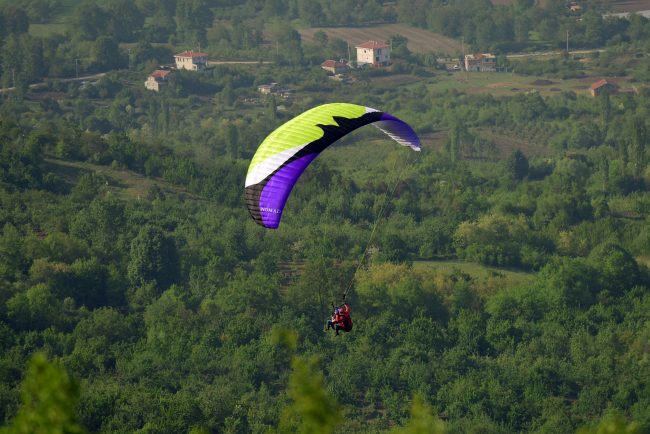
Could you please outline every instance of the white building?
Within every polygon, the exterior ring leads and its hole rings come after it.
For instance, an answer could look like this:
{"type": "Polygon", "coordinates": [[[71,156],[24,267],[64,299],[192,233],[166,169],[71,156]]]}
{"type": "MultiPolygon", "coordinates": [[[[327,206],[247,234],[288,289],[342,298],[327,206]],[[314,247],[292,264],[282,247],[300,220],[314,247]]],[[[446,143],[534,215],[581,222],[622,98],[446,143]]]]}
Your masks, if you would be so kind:
{"type": "Polygon", "coordinates": [[[278,83],[271,83],[269,84],[263,84],[258,86],[258,91],[263,94],[269,94],[278,92],[279,88],[278,83]]]}
{"type": "Polygon", "coordinates": [[[369,41],[355,47],[357,51],[357,65],[360,66],[364,65],[383,66],[390,64],[390,48],[387,44],[375,41],[369,41]]]}
{"type": "Polygon", "coordinates": [[[201,71],[207,67],[208,57],[208,53],[196,52],[190,50],[174,55],[175,60],[177,69],[184,69],[194,71],[201,71]]]}
{"type": "Polygon", "coordinates": [[[144,83],[146,89],[151,90],[158,92],[165,83],[171,71],[167,70],[156,70],[150,74],[147,79],[144,83]]]}
{"type": "Polygon", "coordinates": [[[482,53],[480,54],[471,54],[465,55],[464,63],[465,65],[465,70],[469,71],[484,72],[492,72],[496,71],[496,58],[494,55],[487,53],[482,53]]]}

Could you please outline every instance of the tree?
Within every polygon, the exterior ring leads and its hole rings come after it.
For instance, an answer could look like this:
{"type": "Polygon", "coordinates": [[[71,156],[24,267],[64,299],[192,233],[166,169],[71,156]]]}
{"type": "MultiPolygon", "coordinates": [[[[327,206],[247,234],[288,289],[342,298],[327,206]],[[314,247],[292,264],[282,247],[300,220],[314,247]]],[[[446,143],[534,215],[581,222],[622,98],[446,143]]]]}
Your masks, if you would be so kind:
{"type": "Polygon", "coordinates": [[[231,122],[228,122],[225,127],[226,128],[225,135],[225,141],[227,145],[228,155],[233,159],[239,158],[239,144],[238,129],[236,125],[231,122]]]}
{"type": "MultiPolygon", "coordinates": [[[[24,237],[16,227],[10,223],[5,223],[0,234],[0,278],[12,281],[18,278],[21,274],[25,273],[28,267],[28,260],[26,256],[24,237]]],[[[5,180],[0,177],[0,182],[5,180]]],[[[4,169],[0,164],[0,170],[4,169]]]]}
{"type": "Polygon", "coordinates": [[[22,70],[22,56],[18,56],[14,53],[21,53],[20,38],[12,34],[11,34],[5,39],[3,47],[2,45],[1,60],[2,64],[0,70],[3,71],[3,79],[2,81],[3,87],[12,87],[16,85],[16,74],[20,74],[22,70]]]}
{"type": "Polygon", "coordinates": [[[30,0],[26,6],[26,11],[29,17],[30,22],[39,23],[45,23],[49,20],[56,14],[57,10],[60,6],[60,0],[30,0]]]}
{"type": "Polygon", "coordinates": [[[610,92],[606,91],[600,96],[601,125],[601,128],[605,136],[611,119],[611,107],[610,92]]]}
{"type": "Polygon", "coordinates": [[[648,140],[648,134],[645,122],[645,118],[637,116],[633,117],[629,130],[631,135],[630,139],[631,155],[634,162],[634,175],[640,177],[644,170],[646,165],[646,147],[648,140]]]}
{"type": "Polygon", "coordinates": [[[0,429],[0,434],[79,434],[87,432],[78,422],[75,411],[79,395],[78,385],[67,373],[64,369],[55,364],[48,362],[42,353],[37,353],[31,358],[21,390],[22,404],[15,418],[7,427],[0,429]]]}
{"type": "Polygon", "coordinates": [[[172,284],[178,277],[178,255],[175,244],[173,239],[166,235],[160,228],[150,225],[144,225],[131,243],[130,258],[128,266],[128,276],[131,282],[135,285],[142,285],[148,282],[156,282],[160,288],[165,288],[172,284]]]}
{"type": "Polygon", "coordinates": [[[101,35],[105,35],[106,27],[109,21],[109,17],[105,10],[98,6],[94,1],[86,0],[78,5],[71,18],[71,28],[76,35],[81,39],[88,40],[94,40],[101,35]]]}
{"type": "Polygon", "coordinates": [[[205,29],[211,25],[213,20],[213,15],[207,0],[177,0],[176,15],[179,33],[180,32],[195,39],[191,42],[197,43],[205,40],[205,29]]]}
{"type": "Polygon", "coordinates": [[[396,50],[401,50],[404,55],[410,55],[410,51],[408,49],[408,38],[400,34],[396,34],[389,37],[388,42],[394,52],[396,50]]]}
{"type": "Polygon", "coordinates": [[[407,423],[404,427],[395,428],[390,431],[390,434],[444,434],[446,431],[443,422],[433,415],[431,409],[420,395],[416,395],[413,400],[411,408],[411,416],[407,423]]]}
{"type": "Polygon", "coordinates": [[[328,35],[324,31],[320,30],[314,33],[314,41],[318,42],[321,46],[326,46],[328,42],[328,35]]]}
{"type": "Polygon", "coordinates": [[[283,0],[264,0],[264,7],[262,11],[263,16],[267,18],[275,16],[282,16],[286,15],[287,9],[287,2],[283,0]]]}
{"type": "Polygon", "coordinates": [[[615,296],[620,296],[635,285],[639,285],[644,283],[642,274],[634,257],[628,252],[617,244],[610,243],[606,243],[592,250],[590,256],[590,260],[594,267],[600,271],[602,287],[610,292],[615,296]]]}
{"type": "Polygon", "coordinates": [[[119,254],[121,246],[120,236],[125,229],[126,223],[125,207],[123,203],[116,199],[109,196],[110,197],[96,199],[86,208],[82,209],[73,219],[71,226],[71,233],[78,238],[90,243],[96,255],[107,257],[119,254]]]}
{"type": "Polygon", "coordinates": [[[601,46],[605,38],[605,25],[602,14],[593,8],[591,8],[583,14],[582,19],[585,30],[585,41],[588,41],[588,44],[592,46],[601,46]]]}
{"type": "Polygon", "coordinates": [[[596,426],[589,426],[578,429],[577,434],[640,434],[644,431],[640,425],[633,421],[629,423],[617,412],[613,412],[604,416],[603,416],[596,426]]]}
{"type": "Polygon", "coordinates": [[[24,38],[22,43],[24,52],[23,65],[23,73],[27,80],[31,80],[42,77],[46,72],[46,68],[43,50],[43,45],[39,39],[31,38],[24,38]]]}
{"type": "Polygon", "coordinates": [[[427,14],[425,13],[429,8],[429,2],[422,0],[405,0],[397,3],[397,7],[396,9],[398,17],[398,21],[412,24],[419,27],[426,27],[427,14]]]}
{"type": "Polygon", "coordinates": [[[116,39],[120,41],[131,41],[139,30],[143,27],[145,22],[144,15],[133,2],[132,0],[112,0],[109,4],[108,10],[110,14],[110,20],[108,26],[109,33],[116,39]]]}
{"type": "Polygon", "coordinates": [[[319,2],[311,0],[298,0],[298,7],[300,18],[307,24],[311,26],[317,25],[322,23],[323,17],[323,13],[321,4],[319,2]]]}
{"type": "Polygon", "coordinates": [[[61,312],[61,304],[52,293],[47,284],[41,283],[31,287],[26,291],[17,293],[7,301],[6,305],[8,318],[15,328],[25,330],[42,330],[57,325],[63,314],[61,312]]]}
{"type": "Polygon", "coordinates": [[[1,10],[2,20],[4,27],[0,32],[0,35],[16,35],[26,33],[29,29],[29,18],[24,9],[14,6],[8,6],[1,10]]]}
{"type": "Polygon", "coordinates": [[[92,52],[92,62],[95,68],[99,70],[107,70],[119,68],[124,65],[124,60],[121,54],[117,43],[114,38],[106,36],[99,36],[93,45],[92,52]]]}
{"type": "Polygon", "coordinates": [[[588,307],[596,301],[596,294],[600,291],[599,278],[599,274],[596,269],[581,259],[557,258],[540,271],[552,300],[557,305],[564,305],[576,308],[584,308],[588,307]]]}
{"type": "Polygon", "coordinates": [[[451,160],[454,161],[462,156],[463,145],[469,141],[470,135],[462,119],[458,118],[454,118],[449,133],[448,137],[445,143],[445,147],[449,154],[451,160]]]}
{"type": "Polygon", "coordinates": [[[318,371],[316,358],[306,359],[299,357],[294,357],[291,363],[292,371],[289,381],[288,394],[293,402],[284,410],[280,424],[281,431],[309,434],[313,433],[322,434],[332,433],[341,420],[341,414],[337,401],[325,392],[323,375],[318,371]]]}
{"type": "Polygon", "coordinates": [[[233,88],[232,80],[228,77],[229,78],[223,88],[220,94],[220,98],[223,103],[224,104],[229,107],[235,102],[235,94],[233,88]]]}
{"type": "Polygon", "coordinates": [[[528,161],[524,154],[518,149],[511,153],[505,163],[505,167],[507,176],[511,179],[516,180],[522,180],[527,176],[529,167],[528,161]]]}

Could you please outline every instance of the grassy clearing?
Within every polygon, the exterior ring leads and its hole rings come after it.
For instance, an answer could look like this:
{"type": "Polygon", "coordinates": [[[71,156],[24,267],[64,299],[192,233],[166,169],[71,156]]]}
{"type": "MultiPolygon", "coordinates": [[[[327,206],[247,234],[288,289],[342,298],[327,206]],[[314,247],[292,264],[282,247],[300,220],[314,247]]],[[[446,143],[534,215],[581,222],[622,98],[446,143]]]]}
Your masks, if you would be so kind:
{"type": "MultiPolygon", "coordinates": [[[[394,181],[402,169],[418,155],[409,149],[400,146],[390,139],[377,139],[362,130],[354,133],[357,140],[352,143],[338,143],[329,148],[319,159],[336,168],[361,185],[370,180],[376,182],[383,179],[390,183],[394,181]]],[[[427,150],[427,144],[423,142],[423,147],[427,150]]]]}
{"type": "MultiPolygon", "coordinates": [[[[374,130],[364,132],[362,129],[352,133],[354,138],[358,139],[351,143],[346,141],[332,145],[319,159],[335,167],[356,182],[361,183],[372,179],[385,178],[390,182],[412,159],[418,157],[408,150],[397,145],[390,139],[377,138],[371,134],[374,130]]],[[[494,142],[499,152],[498,159],[506,158],[514,149],[520,149],[527,157],[544,156],[550,153],[549,149],[541,143],[536,143],[523,138],[495,132],[485,129],[478,129],[480,134],[494,142]]],[[[420,136],[423,154],[442,150],[448,131],[438,131],[433,133],[424,134],[420,136]]],[[[487,164],[482,160],[480,164],[487,164]]]]}
{"type": "Polygon", "coordinates": [[[182,194],[186,197],[193,197],[192,194],[181,188],[174,186],[163,180],[158,178],[148,178],[132,171],[106,166],[96,165],[84,162],[68,161],[49,158],[46,161],[47,169],[61,177],[67,182],[71,183],[75,183],[78,178],[84,174],[89,173],[93,173],[107,178],[107,183],[106,188],[119,198],[126,200],[140,200],[146,198],[151,188],[156,185],[166,194],[182,194]]]}
{"type": "Polygon", "coordinates": [[[353,51],[355,45],[371,40],[381,41],[384,42],[391,36],[396,35],[401,35],[408,38],[408,47],[412,52],[421,53],[442,53],[453,55],[460,53],[462,49],[461,43],[453,39],[426,30],[413,27],[403,24],[385,24],[376,26],[360,27],[309,28],[299,30],[302,40],[306,42],[312,42],[314,38],[314,34],[319,31],[325,32],[329,38],[337,38],[349,42],[353,51]]]}
{"type": "Polygon", "coordinates": [[[639,264],[641,264],[649,268],[650,268],[650,257],[646,256],[639,256],[635,258],[639,264]]]}
{"type": "Polygon", "coordinates": [[[469,275],[479,283],[488,283],[492,286],[505,287],[512,287],[526,284],[532,282],[533,274],[528,272],[509,270],[486,266],[477,263],[467,262],[456,260],[443,260],[439,261],[414,261],[413,268],[417,271],[453,272],[454,270],[458,270],[469,275]]]}
{"type": "Polygon", "coordinates": [[[529,139],[514,136],[501,133],[497,133],[493,131],[485,129],[478,129],[478,132],[484,137],[494,142],[499,152],[499,158],[507,158],[514,150],[518,149],[522,151],[527,157],[548,156],[553,152],[541,142],[534,142],[529,139]]]}
{"type": "MultiPolygon", "coordinates": [[[[480,286],[488,287],[495,290],[507,287],[514,287],[527,284],[532,281],[534,274],[527,272],[515,270],[510,270],[486,266],[476,263],[457,260],[423,261],[413,261],[413,270],[417,273],[434,273],[438,275],[449,275],[454,272],[457,271],[470,275],[480,286]]],[[[285,279],[284,284],[286,285],[298,278],[304,270],[305,266],[305,262],[289,262],[279,264],[280,271],[284,274],[285,279]]]]}
{"type": "Polygon", "coordinates": [[[63,35],[67,29],[67,25],[63,23],[49,23],[47,24],[30,24],[29,29],[29,35],[36,37],[48,37],[56,34],[63,35]]]}
{"type": "Polygon", "coordinates": [[[443,91],[456,90],[465,92],[469,94],[482,94],[487,93],[495,95],[505,96],[529,92],[539,92],[544,95],[556,95],[562,91],[572,90],[579,93],[582,89],[586,95],[589,85],[576,79],[562,80],[558,79],[550,80],[540,76],[523,76],[512,73],[496,72],[458,72],[454,73],[437,75],[437,81],[429,86],[434,91],[443,91]]]}

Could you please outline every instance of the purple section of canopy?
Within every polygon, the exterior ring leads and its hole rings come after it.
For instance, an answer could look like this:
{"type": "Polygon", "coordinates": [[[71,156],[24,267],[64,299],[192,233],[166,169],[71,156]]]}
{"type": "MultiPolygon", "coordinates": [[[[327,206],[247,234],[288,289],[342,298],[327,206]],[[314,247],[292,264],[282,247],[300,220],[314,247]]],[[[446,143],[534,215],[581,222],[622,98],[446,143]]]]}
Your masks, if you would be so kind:
{"type": "Polygon", "coordinates": [[[382,119],[372,124],[390,135],[401,144],[410,147],[414,150],[419,151],[421,146],[419,138],[413,129],[405,122],[385,112],[381,116],[382,119]]]}
{"type": "Polygon", "coordinates": [[[306,155],[289,163],[276,172],[269,180],[261,192],[259,203],[261,217],[265,227],[274,229],[278,227],[284,206],[291,191],[297,180],[306,168],[318,155],[314,153],[306,155]]]}

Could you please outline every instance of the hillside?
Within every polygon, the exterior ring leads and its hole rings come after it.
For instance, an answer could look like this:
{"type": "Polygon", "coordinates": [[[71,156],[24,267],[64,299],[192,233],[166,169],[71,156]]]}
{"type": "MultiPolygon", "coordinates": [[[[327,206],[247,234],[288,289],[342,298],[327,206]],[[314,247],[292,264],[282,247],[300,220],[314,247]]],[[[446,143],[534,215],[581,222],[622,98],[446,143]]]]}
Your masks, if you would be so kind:
{"type": "Polygon", "coordinates": [[[646,0],[614,0],[610,2],[612,7],[613,12],[631,12],[644,11],[650,10],[650,1],[646,0]]]}
{"type": "Polygon", "coordinates": [[[349,43],[353,50],[355,45],[371,40],[386,41],[390,37],[396,35],[401,35],[408,39],[408,49],[416,53],[436,53],[454,56],[462,52],[461,43],[453,39],[421,29],[401,24],[385,24],[381,25],[357,27],[335,27],[325,28],[317,27],[299,30],[302,39],[307,42],[312,42],[316,32],[321,31],[325,32],[329,38],[337,38],[349,43]]]}
{"type": "MultiPolygon", "coordinates": [[[[617,13],[628,12],[635,12],[645,10],[650,10],[650,1],[646,0],[611,0],[606,3],[604,2],[596,2],[599,3],[603,3],[607,4],[611,7],[612,11],[617,13]]],[[[492,4],[496,5],[500,5],[509,6],[513,4],[515,0],[491,0],[492,4]]],[[[544,6],[544,0],[540,0],[536,2],[544,6]]]]}
{"type": "Polygon", "coordinates": [[[0,434],[29,433],[345,434],[650,433],[650,19],[607,18],[532,7],[492,8],[481,0],[332,1],[328,0],[83,0],[0,0],[0,373],[0,434]],[[322,60],[348,58],[348,45],[372,39],[393,41],[390,65],[346,69],[336,76],[321,68],[322,60]],[[343,302],[351,310],[352,329],[337,335],[325,324],[343,302]],[[496,53],[473,71],[463,71],[458,64],[461,51],[496,53]],[[187,69],[170,66],[176,53],[187,50],[187,69]],[[566,28],[571,32],[571,48],[565,53],[566,28]],[[313,108],[301,121],[282,126],[313,108]]]}

